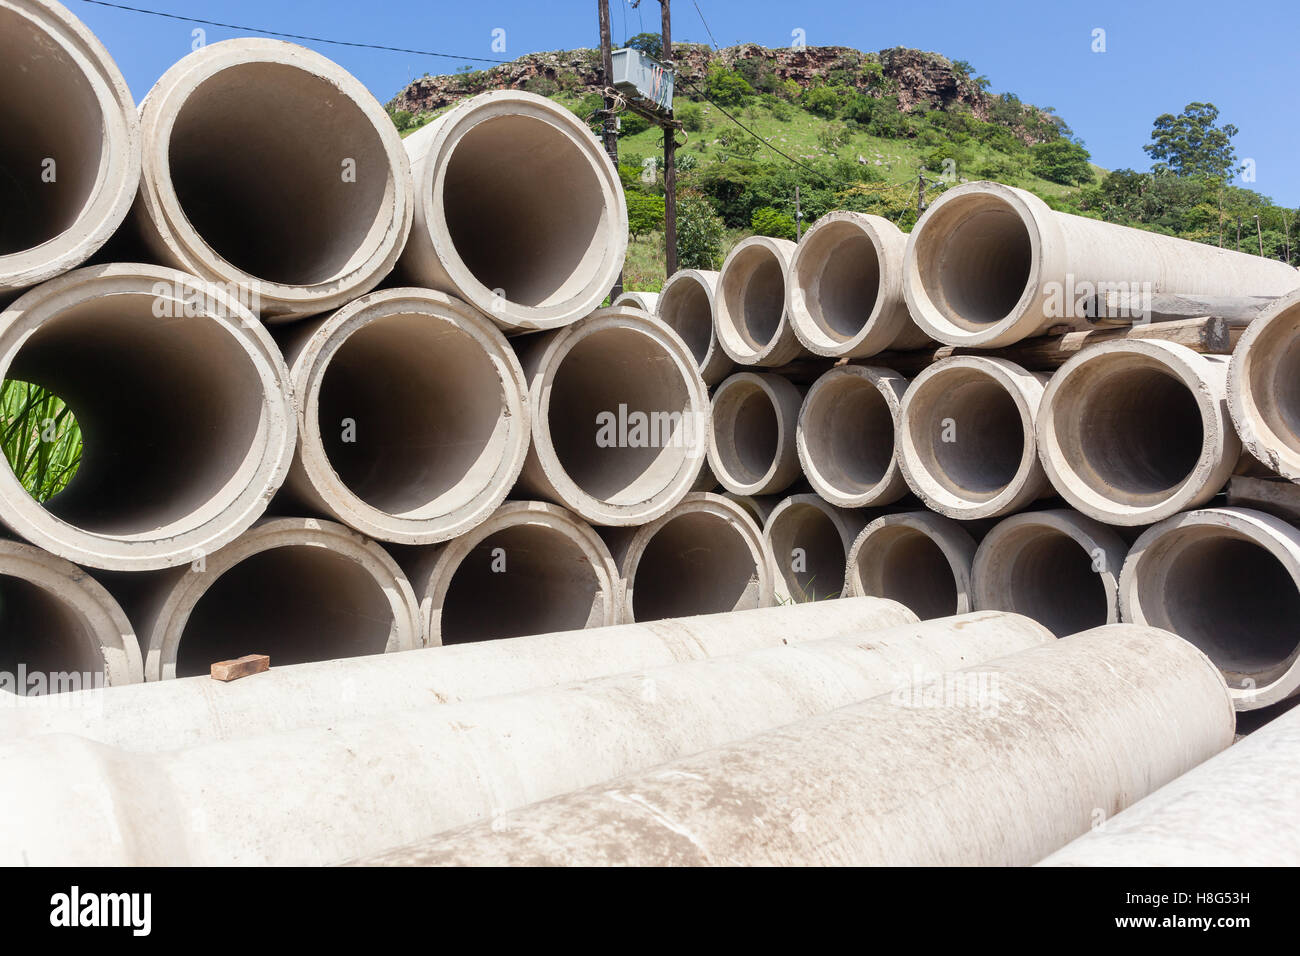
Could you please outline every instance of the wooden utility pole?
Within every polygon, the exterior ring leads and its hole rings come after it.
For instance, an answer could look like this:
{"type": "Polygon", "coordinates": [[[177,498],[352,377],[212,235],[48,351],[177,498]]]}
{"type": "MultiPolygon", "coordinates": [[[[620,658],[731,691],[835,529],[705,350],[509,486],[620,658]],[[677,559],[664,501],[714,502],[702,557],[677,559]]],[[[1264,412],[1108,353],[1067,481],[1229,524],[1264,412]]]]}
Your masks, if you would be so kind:
{"type": "Polygon", "coordinates": [[[1241,229],[1241,218],[1239,214],[1236,218],[1236,251],[1240,251],[1241,229]]]}
{"type": "Polygon", "coordinates": [[[801,232],[802,216],[800,194],[800,187],[796,183],[795,191],[796,219],[796,241],[801,240],[801,232]]]}
{"type": "MultiPolygon", "coordinates": [[[[676,128],[671,122],[662,126],[664,137],[665,230],[666,277],[671,277],[678,269],[676,217],[676,191],[675,144],[676,128]]],[[[669,0],[661,0],[662,24],[662,50],[663,66],[675,73],[672,48],[670,6],[669,0]]],[[[668,120],[673,120],[673,112],[669,111],[668,120]]]]}
{"type": "Polygon", "coordinates": [[[1257,233],[1259,249],[1259,255],[1263,258],[1264,252],[1262,242],[1262,230],[1260,222],[1260,218],[1258,214],[1254,215],[1257,228],[1257,233]]]}
{"type": "Polygon", "coordinates": [[[925,208],[925,187],[924,168],[918,174],[917,218],[919,219],[925,208]]]}
{"type": "MultiPolygon", "coordinates": [[[[614,113],[614,101],[608,92],[611,88],[613,72],[609,5],[608,0],[598,0],[599,27],[602,58],[604,107],[603,130],[603,139],[606,150],[617,172],[618,166],[617,123],[614,113]]],[[[623,292],[623,275],[621,269],[610,294],[611,303],[623,292]]]]}
{"type": "Polygon", "coordinates": [[[1285,243],[1285,261],[1289,266],[1291,257],[1289,241],[1289,222],[1285,210],[1281,210],[1281,215],[1283,220],[1285,243]]]}

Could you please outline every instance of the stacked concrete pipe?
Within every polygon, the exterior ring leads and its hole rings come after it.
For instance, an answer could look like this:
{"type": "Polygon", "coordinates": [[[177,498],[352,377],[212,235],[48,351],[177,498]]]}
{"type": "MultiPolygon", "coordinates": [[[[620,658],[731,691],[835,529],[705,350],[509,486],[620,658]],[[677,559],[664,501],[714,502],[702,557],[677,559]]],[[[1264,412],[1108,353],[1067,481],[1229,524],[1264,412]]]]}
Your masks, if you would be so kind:
{"type": "Polygon", "coordinates": [[[66,400],[85,437],[79,469],[66,488],[43,506],[29,496],[9,466],[0,467],[0,521],[28,541],[77,564],[105,570],[153,570],[187,564],[226,546],[260,516],[291,465],[295,440],[295,418],[285,364],[271,337],[249,311],[220,288],[169,268],[145,265],[104,265],[79,268],[27,292],[0,314],[0,377],[34,382],[66,400]]]}
{"type": "Polygon", "coordinates": [[[333,310],[375,287],[392,269],[410,234],[413,211],[410,165],[395,127],[373,95],[347,71],[312,50],[273,39],[239,38],[208,45],[183,58],[163,75],[141,105],[142,173],[135,218],[149,251],[162,262],[237,290],[268,320],[286,320],[333,310]]]}
{"type": "Polygon", "coordinates": [[[718,277],[714,303],[716,335],[723,352],[736,363],[747,366],[778,367],[798,358],[805,351],[795,334],[786,305],[787,297],[786,285],[790,261],[796,245],[788,240],[754,235],[739,242],[727,256],[718,277]]]}
{"type": "Polygon", "coordinates": [[[845,576],[848,554],[867,519],[862,512],[834,507],[815,494],[796,494],[783,499],[771,512],[764,527],[764,534],[779,573],[776,595],[778,601],[799,603],[841,596],[845,576]]]}
{"type": "Polygon", "coordinates": [[[1112,528],[1065,508],[1019,513],[1000,521],[983,537],[973,559],[971,578],[975,608],[1014,611],[1038,621],[1060,636],[1119,621],[1118,582],[1128,545],[1112,528]]]}
{"type": "Polygon", "coordinates": [[[417,549],[400,556],[420,602],[424,633],[428,645],[453,644],[611,625],[620,620],[619,575],[607,546],[590,526],[565,509],[545,502],[511,501],[502,505],[490,518],[440,547],[417,549]]]}
{"type": "Polygon", "coordinates": [[[324,864],[372,853],[471,822],[494,820],[528,804],[810,717],[894,689],[918,671],[941,671],[1041,645],[1051,637],[1033,622],[1003,615],[977,616],[770,649],[489,699],[431,706],[386,718],[154,754],[132,754],[70,736],[34,738],[0,747],[8,785],[0,787],[0,859],[42,864],[74,860],[107,864],[324,864]],[[254,815],[231,812],[247,805],[262,808],[254,815]]]}
{"type": "Polygon", "coordinates": [[[717,291],[719,272],[683,268],[668,278],[657,300],[655,315],[683,338],[695,357],[703,379],[711,387],[719,383],[733,368],[732,358],[719,346],[715,322],[717,291]]]}
{"type": "Polygon", "coordinates": [[[371,865],[1030,865],[1087,831],[1097,813],[1122,809],[1227,747],[1233,739],[1234,717],[1222,679],[1201,653],[1173,635],[1151,628],[1111,625],[951,673],[744,740],[532,805],[492,822],[465,827],[362,861],[371,865]],[[1115,673],[1144,675],[1141,694],[1115,673]],[[978,773],[953,774],[961,767],[978,767],[978,773]]]}
{"type": "Polygon", "coordinates": [[[648,314],[655,315],[657,310],[658,293],[635,291],[625,291],[616,298],[610,305],[615,306],[628,306],[640,309],[648,314]]]}
{"type": "Polygon", "coordinates": [[[621,584],[623,621],[628,623],[767,607],[774,602],[776,569],[761,528],[741,505],[725,497],[707,493],[692,493],[666,514],[640,527],[608,529],[605,534],[611,545],[621,584]]]}
{"type": "Polygon", "coordinates": [[[1283,262],[1054,211],[1032,193],[997,183],[975,182],[949,189],[931,205],[908,237],[903,288],[913,319],[932,337],[947,344],[993,348],[1008,345],[1060,325],[1086,326],[1088,316],[1082,305],[1095,294],[1116,289],[1134,294],[1163,293],[1221,296],[1285,295],[1300,286],[1300,272],[1283,262]]]}
{"type": "Polygon", "coordinates": [[[639,310],[623,307],[602,309],[562,329],[518,340],[518,349],[529,387],[532,439],[519,483],[520,492],[563,505],[594,524],[622,526],[646,523],[667,512],[693,488],[705,459],[709,428],[709,398],[691,353],[677,333],[639,310]]]}
{"type": "Polygon", "coordinates": [[[510,492],[524,463],[529,440],[527,385],[517,359],[503,334],[476,310],[442,293],[407,288],[377,291],[358,298],[328,318],[292,325],[283,340],[298,410],[298,445],[285,488],[299,511],[326,514],[376,539],[411,545],[433,544],[459,536],[488,518],[510,492]]]}
{"type": "Polygon", "coordinates": [[[969,612],[976,606],[972,598],[971,568],[976,552],[976,541],[961,523],[930,512],[919,511],[885,515],[871,521],[854,540],[848,555],[843,593],[848,596],[867,595],[899,601],[924,620],[969,612]]]}
{"type": "Polygon", "coordinates": [[[723,496],[735,502],[745,510],[760,528],[764,528],[771,513],[782,500],[781,496],[756,496],[739,495],[733,492],[725,491],[723,496]]]}
{"type": "Polygon", "coordinates": [[[1047,375],[1028,371],[1006,359],[984,356],[954,356],[931,364],[913,380],[902,400],[897,438],[899,466],[908,485],[930,509],[951,518],[968,520],[1009,514],[1052,492],[1036,451],[1035,428],[1047,375]]]}
{"type": "Polygon", "coordinates": [[[777,374],[742,371],[731,375],[714,390],[711,406],[711,423],[708,448],[708,465],[712,474],[727,491],[746,496],[774,495],[786,490],[800,477],[800,463],[796,448],[796,434],[803,393],[787,379],[777,374]]]}
{"type": "Polygon", "coordinates": [[[871,507],[892,504],[906,495],[908,488],[897,462],[895,436],[900,416],[902,400],[908,385],[906,378],[888,369],[850,365],[835,367],[817,379],[808,390],[798,416],[796,446],[800,464],[814,490],[833,505],[845,508],[871,507]]]}
{"type": "Polygon", "coordinates": [[[799,342],[813,354],[831,357],[867,357],[888,349],[922,348],[932,338],[912,322],[903,293],[903,268],[907,237],[889,220],[873,215],[847,211],[833,211],[820,218],[798,243],[790,262],[786,309],[799,342]]]}
{"type": "Polygon", "coordinates": [[[1214,508],[1178,514],[1147,529],[1133,545],[1121,571],[1118,588],[1122,620],[1168,628],[1202,649],[1223,672],[1238,710],[1253,710],[1273,704],[1300,692],[1300,647],[1295,626],[1300,617],[1300,531],[1271,515],[1245,508],[1214,508]]]}
{"type": "Polygon", "coordinates": [[[1279,474],[1293,481],[1300,481],[1300,290],[1280,299],[1249,324],[1233,351],[1227,378],[1228,406],[1237,432],[1244,446],[1254,457],[1279,474]]]}
{"type": "Polygon", "coordinates": [[[618,173],[597,139],[572,112],[537,94],[501,89],[462,102],[404,140],[415,183],[415,223],[399,265],[413,284],[442,291],[467,301],[511,333],[559,328],[599,307],[622,268],[628,240],[627,214],[618,173]]]}
{"type": "Polygon", "coordinates": [[[134,102],[122,74],[104,47],[85,25],[61,4],[47,0],[0,0],[0,124],[4,129],[0,153],[0,300],[80,265],[107,241],[130,211],[140,176],[140,133],[134,102]]]}

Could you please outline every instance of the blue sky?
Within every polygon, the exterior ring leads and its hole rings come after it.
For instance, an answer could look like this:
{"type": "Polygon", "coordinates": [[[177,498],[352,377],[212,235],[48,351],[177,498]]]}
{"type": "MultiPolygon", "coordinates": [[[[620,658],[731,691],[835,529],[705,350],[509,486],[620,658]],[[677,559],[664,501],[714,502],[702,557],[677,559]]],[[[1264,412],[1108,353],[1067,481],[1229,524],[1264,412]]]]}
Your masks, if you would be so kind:
{"type": "MultiPolygon", "coordinates": [[[[749,40],[770,46],[789,45],[793,30],[802,30],[809,45],[844,45],[868,51],[905,45],[968,61],[991,81],[993,92],[1013,91],[1025,101],[1056,108],[1103,167],[1147,169],[1150,161],[1142,151],[1155,117],[1195,101],[1210,101],[1241,131],[1234,142],[1240,157],[1254,159],[1257,181],[1245,184],[1290,206],[1300,205],[1300,130],[1293,98],[1300,60],[1300,0],[1254,0],[1247,6],[1192,0],[1182,2],[1009,0],[877,4],[853,0],[795,3],[766,0],[697,0],[715,38],[722,47],[749,40]],[[1095,30],[1104,30],[1105,52],[1093,52],[1095,30]]],[[[128,5],[281,31],[505,60],[528,52],[598,45],[595,0],[538,3],[534,0],[423,0],[121,0],[128,5]],[[505,30],[506,53],[493,52],[493,30],[505,30]]],[[[98,34],[118,62],[138,101],[167,67],[190,50],[194,25],[67,0],[66,4],[98,34]]],[[[465,61],[307,43],[348,68],[384,102],[416,75],[452,72],[465,61]]],[[[626,0],[611,0],[614,40],[659,26],[658,0],[643,0],[640,12],[626,0]]],[[[673,4],[674,40],[709,42],[692,0],[673,4]]],[[[237,31],[208,27],[207,43],[241,34],[237,31]]]]}

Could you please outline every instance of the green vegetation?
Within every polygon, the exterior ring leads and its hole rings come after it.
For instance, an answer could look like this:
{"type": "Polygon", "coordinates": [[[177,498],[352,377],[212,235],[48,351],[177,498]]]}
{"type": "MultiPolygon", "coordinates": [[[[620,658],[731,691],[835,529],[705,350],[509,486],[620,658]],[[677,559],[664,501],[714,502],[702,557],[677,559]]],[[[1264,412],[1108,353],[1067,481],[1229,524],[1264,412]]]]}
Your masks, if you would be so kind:
{"type": "Polygon", "coordinates": [[[74,475],[80,462],[82,445],[80,428],[70,410],[58,397],[38,386],[17,380],[6,380],[0,386],[0,438],[7,461],[23,486],[36,500],[44,502],[62,490],[74,475]]]}

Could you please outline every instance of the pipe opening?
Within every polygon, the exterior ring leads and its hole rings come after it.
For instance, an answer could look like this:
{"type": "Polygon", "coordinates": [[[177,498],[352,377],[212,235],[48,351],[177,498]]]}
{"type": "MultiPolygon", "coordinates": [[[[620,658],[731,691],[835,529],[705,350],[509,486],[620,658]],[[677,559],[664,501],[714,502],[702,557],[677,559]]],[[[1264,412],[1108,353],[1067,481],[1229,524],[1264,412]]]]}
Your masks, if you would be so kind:
{"type": "Polygon", "coordinates": [[[49,241],[71,228],[94,198],[100,180],[106,118],[90,81],[76,61],[30,18],[8,7],[0,7],[0,129],[0,227],[0,256],[21,252],[49,241]]]}
{"type": "Polygon", "coordinates": [[[991,566],[997,569],[986,586],[988,592],[1001,598],[998,609],[1019,613],[1040,622],[1059,638],[1104,625],[1108,622],[1108,604],[1105,583],[1093,567],[1093,556],[1067,534],[1039,526],[1023,529],[1015,541],[1009,540],[1002,545],[1016,553],[1013,560],[991,566]]]}
{"type": "Polygon", "coordinates": [[[501,289],[506,300],[538,308],[571,298],[596,279],[608,242],[608,221],[604,190],[590,159],[571,135],[549,122],[525,114],[494,117],[474,125],[459,138],[446,164],[441,191],[445,222],[457,255],[474,278],[488,289],[501,289]]]}
{"type": "Polygon", "coordinates": [[[716,447],[720,465],[730,480],[742,485],[752,485],[761,481],[774,467],[778,451],[779,425],[777,412],[768,393],[752,381],[734,380],[719,396],[713,414],[716,447]]]}
{"type": "Polygon", "coordinates": [[[693,279],[683,278],[671,283],[661,295],[658,305],[658,317],[683,339],[698,365],[702,365],[707,357],[713,338],[713,312],[708,292],[699,282],[693,279]]]}
{"type": "Polygon", "coordinates": [[[895,447],[895,424],[892,410],[876,386],[860,375],[837,376],[819,389],[810,408],[805,412],[804,431],[808,457],[822,479],[833,488],[847,495],[859,494],[875,486],[885,478],[894,461],[895,447]]]}
{"type": "Polygon", "coordinates": [[[690,512],[675,517],[663,524],[646,545],[634,571],[633,598],[633,619],[638,622],[760,607],[759,573],[754,552],[736,524],[714,514],[690,512]]]}
{"type": "Polygon", "coordinates": [[[1285,314],[1272,320],[1263,329],[1250,350],[1246,385],[1256,410],[1271,433],[1269,440],[1282,444],[1294,453],[1300,453],[1300,307],[1291,307],[1285,314]]]}
{"type": "Polygon", "coordinates": [[[326,78],[289,65],[269,62],[252,62],[226,67],[199,84],[185,99],[177,114],[168,145],[169,176],[182,210],[203,241],[234,266],[259,279],[287,285],[315,285],[342,278],[366,261],[385,234],[388,218],[381,213],[396,187],[390,160],[378,130],[363,109],[326,78]]]}
{"type": "Polygon", "coordinates": [[[438,517],[468,504],[492,483],[505,456],[510,424],[500,377],[482,344],[466,332],[422,314],[392,314],[371,321],[348,336],[331,357],[320,383],[319,425],[326,454],[337,475],[357,497],[382,512],[412,519],[438,517]]]}
{"type": "Polygon", "coordinates": [[[905,606],[923,620],[958,614],[958,588],[952,565],[937,543],[921,530],[901,525],[889,525],[874,531],[857,554],[856,568],[858,590],[861,594],[895,600],[905,606]]]}
{"type": "Polygon", "coordinates": [[[720,293],[726,297],[726,306],[737,333],[751,350],[760,350],[768,346],[777,333],[785,309],[785,281],[783,265],[774,252],[759,244],[754,244],[742,249],[731,262],[725,275],[726,281],[720,283],[720,293]]]}
{"type": "Polygon", "coordinates": [[[1025,452],[1025,426],[1019,407],[1003,385],[992,377],[974,369],[955,367],[922,383],[922,391],[911,398],[910,431],[921,462],[929,476],[953,494],[972,501],[986,501],[995,497],[1012,482],[1020,468],[1025,452]]]}
{"type": "Polygon", "coordinates": [[[810,317],[823,333],[839,341],[847,340],[861,331],[875,308],[880,286],[880,264],[874,244],[859,228],[850,223],[833,223],[819,228],[808,249],[798,257],[798,288],[805,290],[804,303],[810,317]]]}
{"type": "Polygon", "coordinates": [[[21,485],[37,502],[45,502],[63,489],[74,477],[80,465],[82,446],[80,426],[70,407],[58,396],[34,384],[9,378],[0,384],[0,430],[5,458],[21,485]]]}
{"type": "Polygon", "coordinates": [[[692,422],[689,387],[676,363],[661,345],[637,329],[608,327],[582,337],[560,360],[551,383],[547,425],[556,456],[571,480],[586,494],[613,505],[630,505],[650,500],[672,484],[688,455],[696,424],[692,422]]]}
{"type": "Polygon", "coordinates": [[[770,538],[777,565],[781,572],[791,597],[797,603],[835,598],[841,593],[846,569],[846,552],[839,530],[831,518],[815,505],[793,504],[777,516],[770,529],[770,538]]]}
{"type": "MultiPolygon", "coordinates": [[[[105,666],[103,654],[97,651],[98,640],[82,616],[53,593],[31,582],[12,575],[0,575],[0,673],[10,675],[15,684],[14,691],[20,695],[63,690],[74,690],[102,685],[105,666]],[[22,674],[37,680],[24,684],[20,678],[22,674]]],[[[0,683],[0,694],[6,689],[0,683]]]]}
{"type": "Polygon", "coordinates": [[[269,655],[273,666],[385,653],[393,625],[392,608],[380,583],[364,566],[347,556],[319,546],[285,545],[254,554],[223,573],[198,600],[185,624],[176,654],[176,677],[207,675],[213,663],[254,653],[269,655]]]}
{"type": "Polygon", "coordinates": [[[588,628],[604,623],[607,599],[591,559],[578,542],[555,529],[539,525],[517,525],[501,529],[485,537],[460,561],[447,587],[440,614],[441,637],[443,645],[588,628]]]}

